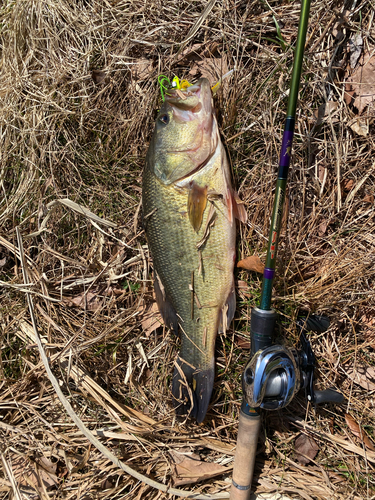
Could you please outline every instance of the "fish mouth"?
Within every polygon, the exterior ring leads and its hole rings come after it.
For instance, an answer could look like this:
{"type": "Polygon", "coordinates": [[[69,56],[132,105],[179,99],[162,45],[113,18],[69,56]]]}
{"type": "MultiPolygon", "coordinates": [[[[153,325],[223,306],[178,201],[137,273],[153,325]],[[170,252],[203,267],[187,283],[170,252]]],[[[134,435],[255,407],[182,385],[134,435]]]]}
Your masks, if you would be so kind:
{"type": "Polygon", "coordinates": [[[188,98],[194,96],[200,98],[201,83],[197,83],[190,86],[180,90],[174,89],[170,89],[166,95],[165,100],[172,104],[179,101],[183,101],[188,98]]]}
{"type": "Polygon", "coordinates": [[[171,89],[165,97],[165,101],[181,110],[186,110],[195,112],[199,112],[202,108],[207,112],[211,113],[211,98],[212,94],[209,81],[205,78],[201,78],[194,84],[183,89],[171,89]]]}
{"type": "Polygon", "coordinates": [[[197,109],[203,107],[200,105],[200,93],[201,95],[200,87],[195,90],[191,91],[190,87],[183,91],[181,90],[177,90],[172,91],[170,95],[165,97],[166,102],[174,108],[176,108],[180,111],[193,111],[193,113],[196,108],[198,111],[201,109],[197,109]]]}

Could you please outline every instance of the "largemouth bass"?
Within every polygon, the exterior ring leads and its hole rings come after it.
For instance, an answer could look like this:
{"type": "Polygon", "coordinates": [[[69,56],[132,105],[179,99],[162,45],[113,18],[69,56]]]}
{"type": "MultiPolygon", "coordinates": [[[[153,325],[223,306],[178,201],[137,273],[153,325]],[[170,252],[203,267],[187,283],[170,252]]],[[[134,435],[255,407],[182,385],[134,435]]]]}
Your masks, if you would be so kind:
{"type": "Polygon", "coordinates": [[[153,260],[156,300],[166,325],[181,334],[181,349],[175,364],[172,387],[174,405],[177,413],[181,415],[189,413],[201,423],[204,419],[212,393],[215,370],[214,350],[217,331],[223,332],[233,317],[235,310],[235,297],[233,273],[235,254],[236,217],[245,218],[244,208],[237,201],[236,195],[231,186],[229,164],[220,137],[212,102],[211,88],[207,79],[201,79],[194,85],[183,90],[169,91],[157,117],[154,133],[147,154],[143,180],[143,213],[145,230],[153,260]]]}

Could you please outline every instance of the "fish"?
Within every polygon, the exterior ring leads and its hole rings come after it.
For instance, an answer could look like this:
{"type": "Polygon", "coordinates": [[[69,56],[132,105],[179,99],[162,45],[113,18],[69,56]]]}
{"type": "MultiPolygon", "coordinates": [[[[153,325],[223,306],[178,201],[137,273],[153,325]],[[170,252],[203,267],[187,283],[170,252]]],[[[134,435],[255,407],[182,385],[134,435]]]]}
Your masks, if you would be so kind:
{"type": "Polygon", "coordinates": [[[220,135],[209,80],[202,78],[186,89],[168,91],[156,119],[154,132],[147,152],[142,185],[143,222],[153,263],[154,275],[154,289],[159,310],[166,325],[181,336],[181,347],[175,363],[172,384],[172,400],[177,415],[191,415],[199,424],[204,420],[212,394],[215,374],[215,340],[218,332],[224,332],[234,316],[236,305],[233,270],[235,261],[236,227],[235,219],[246,220],[246,211],[232,187],[229,163],[220,135]]]}

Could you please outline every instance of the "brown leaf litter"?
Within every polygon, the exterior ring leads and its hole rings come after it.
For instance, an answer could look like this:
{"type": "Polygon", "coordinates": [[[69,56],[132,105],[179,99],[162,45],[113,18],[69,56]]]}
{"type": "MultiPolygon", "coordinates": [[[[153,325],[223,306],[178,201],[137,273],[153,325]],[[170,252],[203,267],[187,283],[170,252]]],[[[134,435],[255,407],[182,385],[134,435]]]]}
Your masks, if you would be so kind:
{"type": "Polygon", "coordinates": [[[369,112],[374,108],[375,102],[375,55],[371,53],[366,53],[355,70],[353,72],[346,80],[345,95],[345,100],[347,104],[352,104],[356,109],[359,115],[363,114],[363,113],[367,107],[369,112]]]}
{"type": "Polygon", "coordinates": [[[158,328],[164,324],[163,320],[160,313],[156,302],[154,301],[147,305],[144,310],[142,320],[142,327],[144,334],[148,337],[152,333],[158,328]]]}
{"type": "Polygon", "coordinates": [[[302,433],[296,439],[294,445],[295,452],[297,460],[302,464],[306,465],[315,458],[319,450],[319,448],[315,440],[311,437],[307,435],[302,433]]]}
{"type": "Polygon", "coordinates": [[[372,119],[375,101],[375,57],[372,51],[364,54],[359,63],[355,68],[351,75],[346,79],[345,94],[345,101],[348,105],[352,105],[357,112],[359,116],[352,119],[349,123],[350,128],[359,135],[366,137],[369,132],[369,127],[373,120],[372,119]]]}
{"type": "Polygon", "coordinates": [[[83,292],[74,297],[70,298],[64,298],[63,300],[68,307],[78,307],[85,310],[90,311],[96,311],[102,307],[103,301],[103,297],[101,297],[96,293],[88,291],[90,292],[83,292]]]}
{"type": "Polygon", "coordinates": [[[45,457],[37,458],[33,460],[26,456],[18,455],[14,453],[7,459],[12,469],[15,478],[21,491],[29,488],[29,494],[32,494],[32,490],[34,490],[34,495],[43,494],[42,492],[54,490],[57,488],[60,481],[56,474],[57,470],[57,465],[45,457]]]}
{"type": "Polygon", "coordinates": [[[356,364],[356,365],[348,368],[347,373],[350,378],[354,382],[359,385],[367,391],[375,391],[375,368],[372,366],[364,365],[360,365],[356,364]]]}
{"type": "Polygon", "coordinates": [[[199,455],[190,452],[190,450],[183,449],[172,451],[171,453],[174,463],[173,484],[176,486],[181,486],[187,484],[192,484],[212,478],[224,474],[228,474],[232,469],[215,463],[201,461],[199,455]]]}
{"type": "Polygon", "coordinates": [[[375,451],[375,445],[373,441],[372,441],[361,427],[353,417],[349,414],[345,414],[345,420],[349,428],[353,434],[361,440],[368,450],[375,451]]]}
{"type": "Polygon", "coordinates": [[[321,125],[325,120],[330,119],[332,120],[332,123],[336,123],[340,120],[336,112],[339,107],[339,103],[335,101],[329,101],[321,105],[320,105],[318,109],[314,111],[314,116],[316,119],[316,126],[321,125]]]}
{"type": "Polygon", "coordinates": [[[237,268],[242,268],[248,270],[257,272],[263,274],[264,270],[264,265],[258,256],[254,255],[253,256],[249,256],[244,259],[240,260],[237,264],[237,268]]]}

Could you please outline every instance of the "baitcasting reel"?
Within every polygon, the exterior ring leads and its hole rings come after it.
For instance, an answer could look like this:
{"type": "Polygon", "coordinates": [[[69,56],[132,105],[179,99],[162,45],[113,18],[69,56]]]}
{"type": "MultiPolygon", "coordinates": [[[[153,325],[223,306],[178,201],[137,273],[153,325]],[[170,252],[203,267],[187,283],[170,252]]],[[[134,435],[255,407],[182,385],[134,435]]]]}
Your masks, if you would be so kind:
{"type": "Polygon", "coordinates": [[[328,318],[321,316],[314,316],[299,319],[297,324],[301,331],[300,340],[301,345],[300,349],[290,349],[280,345],[269,345],[269,338],[265,338],[263,331],[273,332],[275,321],[277,316],[274,310],[264,310],[253,308],[251,320],[252,356],[244,371],[242,382],[245,401],[252,408],[260,408],[274,410],[286,407],[300,389],[305,389],[307,399],[315,404],[331,402],[340,404],[344,399],[342,394],[333,389],[314,391],[314,379],[315,357],[312,351],[310,344],[305,335],[306,331],[324,332],[330,324],[328,318]],[[268,344],[268,348],[261,344],[268,344]]]}

